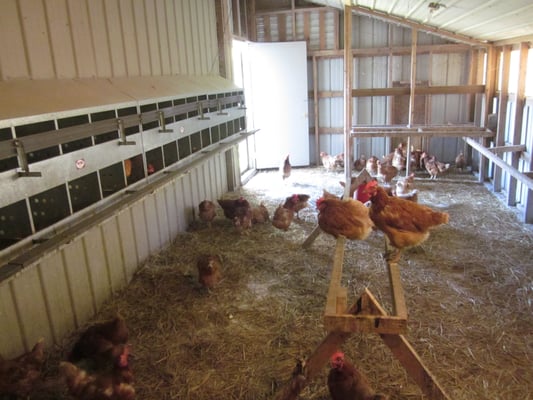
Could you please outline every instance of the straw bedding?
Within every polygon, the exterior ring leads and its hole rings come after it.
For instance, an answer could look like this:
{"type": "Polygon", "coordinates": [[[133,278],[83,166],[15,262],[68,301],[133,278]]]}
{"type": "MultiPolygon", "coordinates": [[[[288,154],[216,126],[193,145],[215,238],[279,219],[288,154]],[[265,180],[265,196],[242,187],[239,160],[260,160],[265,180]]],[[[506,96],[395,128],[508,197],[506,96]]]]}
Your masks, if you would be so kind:
{"type": "MultiPolygon", "coordinates": [[[[193,222],[188,232],[178,235],[170,246],[146,261],[127,288],[106,303],[93,321],[106,319],[118,311],[125,317],[130,328],[136,389],[139,399],[274,399],[289,378],[297,360],[309,356],[326,335],[322,321],[336,239],[322,232],[306,251],[301,246],[317,224],[315,202],[324,189],[340,195],[343,173],[326,172],[321,168],[294,169],[290,179],[283,182],[276,171],[260,172],[236,193],[228,193],[225,198],[245,197],[254,205],[264,202],[272,215],[276,206],[292,193],[311,194],[310,207],[301,211],[287,232],[278,230],[269,223],[255,226],[248,235],[240,235],[220,211],[211,228],[198,221],[193,222]],[[200,254],[219,254],[223,260],[223,281],[211,291],[202,288],[197,281],[196,260],[200,254]]],[[[407,338],[439,383],[452,399],[533,399],[533,231],[520,223],[513,213],[471,175],[451,173],[435,181],[429,181],[426,174],[420,174],[415,183],[419,190],[419,202],[450,214],[450,223],[433,230],[429,239],[419,247],[404,252],[399,265],[409,314],[407,338]]],[[[377,390],[390,395],[391,399],[423,399],[423,394],[378,336],[373,334],[355,334],[342,346],[345,354],[363,370],[377,390]]],[[[375,231],[366,241],[347,241],[342,282],[348,289],[348,303],[355,302],[366,286],[387,311],[391,312],[390,287],[383,257],[384,237],[375,231]]],[[[302,391],[300,399],[330,399],[325,381],[328,370],[326,366],[322,374],[302,391]]],[[[49,354],[47,373],[54,376],[55,365],[75,339],[74,335],[49,354]]]]}

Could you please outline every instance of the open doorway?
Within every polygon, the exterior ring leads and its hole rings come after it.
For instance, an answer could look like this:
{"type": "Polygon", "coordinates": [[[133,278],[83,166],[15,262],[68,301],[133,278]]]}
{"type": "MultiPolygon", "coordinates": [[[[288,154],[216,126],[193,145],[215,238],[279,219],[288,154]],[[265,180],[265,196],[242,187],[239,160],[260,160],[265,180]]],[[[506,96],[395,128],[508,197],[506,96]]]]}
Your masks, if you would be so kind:
{"type": "Polygon", "coordinates": [[[242,143],[240,149],[241,172],[245,167],[260,169],[278,168],[282,160],[289,154],[292,166],[309,166],[308,87],[306,42],[260,43],[254,43],[234,40],[232,53],[234,82],[244,90],[247,110],[247,130],[259,129],[254,138],[242,143]]]}

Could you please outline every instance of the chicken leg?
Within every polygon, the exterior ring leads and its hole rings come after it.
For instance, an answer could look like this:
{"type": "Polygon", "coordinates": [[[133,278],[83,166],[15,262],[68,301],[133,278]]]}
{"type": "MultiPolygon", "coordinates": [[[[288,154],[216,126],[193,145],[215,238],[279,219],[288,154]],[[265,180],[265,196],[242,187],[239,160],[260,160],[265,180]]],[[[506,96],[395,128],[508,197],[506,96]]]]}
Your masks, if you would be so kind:
{"type": "Polygon", "coordinates": [[[401,254],[401,249],[399,249],[393,246],[390,242],[389,238],[385,235],[385,250],[384,257],[387,262],[392,263],[396,263],[400,260],[401,254]]]}

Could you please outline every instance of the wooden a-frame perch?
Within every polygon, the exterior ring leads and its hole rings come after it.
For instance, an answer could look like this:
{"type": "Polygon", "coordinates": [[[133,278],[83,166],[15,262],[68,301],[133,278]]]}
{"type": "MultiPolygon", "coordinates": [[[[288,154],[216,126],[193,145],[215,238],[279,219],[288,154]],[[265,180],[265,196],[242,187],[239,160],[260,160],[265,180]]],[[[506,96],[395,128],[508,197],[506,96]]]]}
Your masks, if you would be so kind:
{"type": "Polygon", "coordinates": [[[428,398],[436,400],[446,400],[450,399],[424,364],[414,349],[403,335],[407,328],[407,311],[397,263],[387,263],[389,274],[394,311],[394,316],[388,315],[367,287],[353,306],[347,307],[347,289],[341,286],[342,268],[344,257],[345,238],[341,236],[337,240],[324,317],[324,323],[328,334],[306,361],[298,363],[288,383],[276,396],[276,400],[296,400],[299,394],[308,383],[314,379],[327,364],[330,357],[347,340],[355,333],[377,333],[402,365],[409,375],[417,384],[428,398]]]}

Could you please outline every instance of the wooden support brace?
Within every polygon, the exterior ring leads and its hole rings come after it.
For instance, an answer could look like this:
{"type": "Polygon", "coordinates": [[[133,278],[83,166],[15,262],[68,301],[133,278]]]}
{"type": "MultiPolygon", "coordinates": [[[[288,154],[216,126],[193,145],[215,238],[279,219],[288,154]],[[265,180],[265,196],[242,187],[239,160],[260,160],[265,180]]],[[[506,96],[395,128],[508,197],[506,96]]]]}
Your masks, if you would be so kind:
{"type": "Polygon", "coordinates": [[[303,248],[306,249],[310,247],[314,242],[315,239],[317,238],[321,231],[320,227],[317,225],[313,230],[309,236],[304,242],[302,245],[303,248]]]}
{"type": "MultiPolygon", "coordinates": [[[[425,365],[414,349],[403,335],[389,334],[380,334],[381,338],[390,349],[394,356],[398,359],[409,375],[417,384],[428,398],[434,400],[450,400],[450,398],[445,392],[425,365]]],[[[369,291],[366,289],[362,296],[366,298],[360,302],[366,306],[368,312],[375,313],[381,315],[386,315],[385,311],[369,291]]]]}

